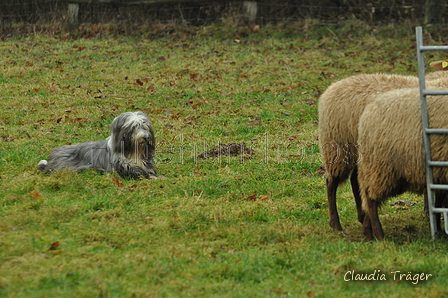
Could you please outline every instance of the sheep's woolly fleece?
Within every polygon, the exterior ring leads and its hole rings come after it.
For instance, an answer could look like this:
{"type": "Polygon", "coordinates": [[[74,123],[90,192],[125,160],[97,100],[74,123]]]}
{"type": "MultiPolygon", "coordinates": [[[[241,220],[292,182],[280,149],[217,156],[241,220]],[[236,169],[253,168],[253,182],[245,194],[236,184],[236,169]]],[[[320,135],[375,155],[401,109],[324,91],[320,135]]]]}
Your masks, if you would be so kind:
{"type": "MultiPolygon", "coordinates": [[[[363,200],[363,208],[367,211],[366,200],[370,199],[383,203],[387,198],[395,196],[406,191],[410,191],[420,194],[425,190],[426,184],[424,161],[424,152],[422,136],[420,102],[419,88],[392,91],[378,96],[376,100],[367,106],[360,119],[359,128],[359,140],[360,144],[359,151],[361,160],[358,164],[358,177],[361,196],[363,200]]],[[[437,128],[448,128],[448,96],[427,96],[430,127],[437,128]]],[[[448,135],[432,135],[431,140],[432,160],[448,160],[448,135]]],[[[435,183],[448,183],[448,168],[435,168],[433,172],[435,183]]]]}
{"type": "MultiPolygon", "coordinates": [[[[356,145],[358,142],[358,125],[359,119],[367,104],[375,100],[378,95],[388,91],[405,88],[417,88],[419,84],[418,78],[413,76],[394,75],[386,74],[363,74],[349,77],[336,82],[329,86],[319,99],[319,138],[323,162],[326,169],[327,177],[341,177],[342,182],[346,179],[353,168],[358,157],[356,145]]],[[[436,71],[426,75],[427,86],[438,87],[448,86],[448,72],[442,71],[436,71]]]]}

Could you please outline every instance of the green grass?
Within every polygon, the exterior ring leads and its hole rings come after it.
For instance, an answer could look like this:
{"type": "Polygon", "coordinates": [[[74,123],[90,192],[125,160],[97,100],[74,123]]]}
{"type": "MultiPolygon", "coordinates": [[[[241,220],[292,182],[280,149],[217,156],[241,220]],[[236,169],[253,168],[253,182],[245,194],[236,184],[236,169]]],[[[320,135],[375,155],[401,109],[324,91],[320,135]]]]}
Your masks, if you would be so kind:
{"type": "MultiPolygon", "coordinates": [[[[387,204],[380,212],[386,235],[385,242],[365,242],[356,218],[354,201],[348,184],[338,191],[339,210],[344,233],[333,232],[329,227],[324,177],[319,175],[320,158],[317,136],[317,97],[334,81],[354,74],[375,72],[417,74],[413,30],[404,26],[371,28],[361,23],[340,27],[316,25],[263,28],[254,34],[247,28],[232,29],[209,26],[193,32],[178,31],[168,36],[156,38],[141,31],[141,36],[104,36],[96,38],[62,38],[42,35],[6,38],[0,45],[1,58],[0,93],[2,100],[0,119],[0,297],[406,297],[444,297],[448,295],[447,240],[432,241],[429,234],[428,220],[423,212],[423,199],[406,193],[403,198],[418,203],[409,209],[398,209],[387,204]],[[35,166],[56,146],[108,137],[111,120],[124,111],[145,111],[152,120],[157,139],[157,169],[160,177],[155,180],[123,180],[115,173],[61,171],[50,176],[39,173],[35,166]],[[256,151],[253,157],[224,157],[205,160],[194,158],[199,153],[220,143],[242,142],[256,151]],[[344,281],[346,273],[353,270],[357,273],[384,272],[387,281],[344,281]],[[413,282],[393,279],[393,271],[433,274],[428,281],[413,282]],[[113,183],[118,177],[124,186],[113,183]]],[[[432,60],[443,57],[436,53],[432,60]]]]}

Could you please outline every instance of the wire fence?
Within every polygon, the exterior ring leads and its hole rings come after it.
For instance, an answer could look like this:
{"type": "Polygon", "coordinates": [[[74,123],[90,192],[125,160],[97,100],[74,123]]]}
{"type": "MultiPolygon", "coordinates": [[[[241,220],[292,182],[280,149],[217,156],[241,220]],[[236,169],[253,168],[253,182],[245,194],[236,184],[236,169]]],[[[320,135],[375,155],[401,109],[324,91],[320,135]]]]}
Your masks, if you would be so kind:
{"type": "MultiPolygon", "coordinates": [[[[268,1],[199,1],[163,0],[155,1],[133,0],[101,0],[109,3],[100,3],[96,0],[2,0],[0,4],[0,23],[1,29],[9,28],[19,25],[24,25],[42,26],[51,24],[56,25],[62,25],[68,22],[70,17],[69,4],[73,2],[76,6],[76,24],[104,24],[108,23],[140,25],[171,22],[195,25],[201,25],[226,19],[235,22],[256,22],[261,25],[268,23],[290,22],[311,19],[335,23],[354,18],[368,22],[402,22],[407,19],[416,22],[423,22],[425,15],[425,0],[392,1],[388,0],[367,1],[355,0],[314,0],[290,1],[286,0],[268,1]]],[[[434,1],[433,10],[437,12],[437,22],[444,24],[446,17],[446,5],[439,1],[434,1]]]]}

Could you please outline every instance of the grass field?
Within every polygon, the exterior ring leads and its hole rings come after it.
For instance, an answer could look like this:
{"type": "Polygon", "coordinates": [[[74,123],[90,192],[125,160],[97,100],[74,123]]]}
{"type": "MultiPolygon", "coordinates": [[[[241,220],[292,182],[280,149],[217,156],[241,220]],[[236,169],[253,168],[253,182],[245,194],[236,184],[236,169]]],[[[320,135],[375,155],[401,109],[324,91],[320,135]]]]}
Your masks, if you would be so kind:
{"type": "MultiPolygon", "coordinates": [[[[324,178],[322,174],[317,135],[319,95],[334,81],[354,74],[379,72],[417,75],[417,67],[413,27],[386,27],[372,28],[358,22],[341,27],[295,25],[284,28],[278,27],[229,29],[209,25],[196,31],[177,30],[164,34],[148,30],[132,36],[115,36],[106,33],[76,38],[67,35],[49,36],[6,37],[0,44],[0,94],[2,99],[0,119],[0,297],[448,297],[448,243],[444,240],[432,241],[421,198],[410,193],[400,198],[418,203],[410,208],[399,208],[386,204],[380,213],[387,240],[380,242],[365,242],[356,218],[354,202],[349,186],[342,187],[337,195],[344,232],[334,232],[329,227],[324,178]],[[38,172],[36,166],[55,146],[107,138],[111,121],[122,112],[137,110],[148,113],[156,132],[158,180],[123,180],[115,173],[61,171],[50,176],[38,172]],[[243,143],[256,151],[253,156],[220,157],[203,160],[194,156],[221,143],[243,143]],[[359,274],[375,280],[358,282],[359,274]]],[[[447,43],[442,40],[434,41],[425,35],[425,41],[447,43]]],[[[442,58],[436,52],[430,59],[442,58]]]]}

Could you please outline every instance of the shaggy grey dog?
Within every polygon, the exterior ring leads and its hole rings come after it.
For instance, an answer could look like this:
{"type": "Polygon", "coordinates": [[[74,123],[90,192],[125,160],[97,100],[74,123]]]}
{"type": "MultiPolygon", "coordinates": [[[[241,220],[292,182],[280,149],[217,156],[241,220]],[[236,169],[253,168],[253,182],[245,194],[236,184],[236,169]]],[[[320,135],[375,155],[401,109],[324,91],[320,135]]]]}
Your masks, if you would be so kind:
{"type": "Polygon", "coordinates": [[[55,148],[51,153],[48,160],[41,160],[38,165],[38,169],[43,172],[49,173],[66,168],[71,168],[77,171],[82,171],[88,169],[93,169],[105,172],[117,171],[122,178],[140,178],[138,177],[150,178],[156,175],[154,164],[155,144],[155,139],[151,123],[147,116],[142,112],[125,112],[114,119],[111,125],[111,135],[106,140],[98,141],[92,141],[71,145],[67,145],[55,148]]]}

